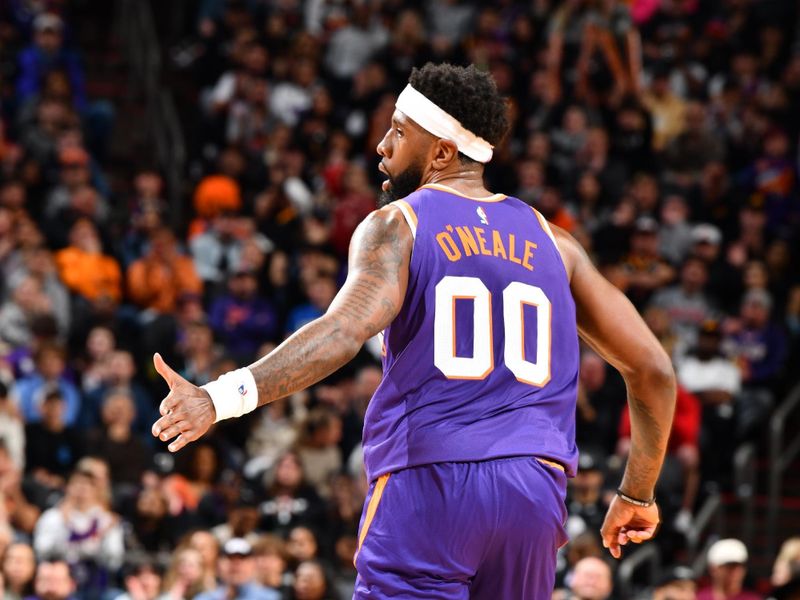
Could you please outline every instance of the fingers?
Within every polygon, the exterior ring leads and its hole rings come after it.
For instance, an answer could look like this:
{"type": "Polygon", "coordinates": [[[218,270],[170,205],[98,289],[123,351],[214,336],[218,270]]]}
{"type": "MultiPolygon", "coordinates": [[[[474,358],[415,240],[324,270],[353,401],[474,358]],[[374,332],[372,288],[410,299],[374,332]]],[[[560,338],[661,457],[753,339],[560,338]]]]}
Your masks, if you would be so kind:
{"type": "Polygon", "coordinates": [[[159,406],[159,411],[162,416],[170,413],[174,411],[178,404],[176,397],[175,398],[171,392],[162,401],[159,406]]]}
{"type": "Polygon", "coordinates": [[[168,451],[175,453],[181,449],[197,437],[192,435],[188,433],[183,433],[174,441],[168,446],[168,451]]]}
{"type": "Polygon", "coordinates": [[[155,369],[162,377],[166,382],[171,389],[181,378],[171,367],[169,367],[159,353],[155,353],[153,359],[155,369]]]}
{"type": "Polygon", "coordinates": [[[172,424],[167,426],[163,428],[159,436],[158,436],[160,440],[165,442],[179,435],[185,430],[189,428],[189,424],[183,421],[172,424]]]}
{"type": "Polygon", "coordinates": [[[619,558],[621,554],[620,543],[620,538],[623,536],[620,533],[621,527],[614,527],[608,528],[604,526],[601,532],[603,546],[608,549],[611,554],[616,558],[619,558]]]}
{"type": "Polygon", "coordinates": [[[173,453],[178,451],[190,442],[195,440],[198,436],[191,428],[190,423],[183,421],[173,422],[173,415],[166,415],[157,421],[153,427],[153,434],[161,440],[165,442],[172,438],[176,438],[173,442],[168,445],[168,450],[173,453]]]}
{"type": "Polygon", "coordinates": [[[647,527],[649,528],[641,529],[629,530],[625,532],[625,536],[631,541],[638,544],[648,540],[652,538],[655,533],[656,527],[647,527]]]}
{"type": "Polygon", "coordinates": [[[171,413],[161,413],[164,415],[154,423],[151,429],[151,432],[154,437],[160,438],[162,431],[166,429],[172,425],[174,419],[171,413]]]}

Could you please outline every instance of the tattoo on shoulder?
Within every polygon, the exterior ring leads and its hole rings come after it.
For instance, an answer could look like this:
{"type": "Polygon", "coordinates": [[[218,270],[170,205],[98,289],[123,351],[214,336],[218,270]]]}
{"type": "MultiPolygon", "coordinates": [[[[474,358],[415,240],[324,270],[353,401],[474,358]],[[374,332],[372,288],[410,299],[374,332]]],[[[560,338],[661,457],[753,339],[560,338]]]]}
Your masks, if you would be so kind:
{"type": "Polygon", "coordinates": [[[362,273],[376,277],[381,281],[396,283],[405,258],[399,219],[393,216],[380,215],[367,220],[360,244],[359,253],[356,266],[362,273]]]}

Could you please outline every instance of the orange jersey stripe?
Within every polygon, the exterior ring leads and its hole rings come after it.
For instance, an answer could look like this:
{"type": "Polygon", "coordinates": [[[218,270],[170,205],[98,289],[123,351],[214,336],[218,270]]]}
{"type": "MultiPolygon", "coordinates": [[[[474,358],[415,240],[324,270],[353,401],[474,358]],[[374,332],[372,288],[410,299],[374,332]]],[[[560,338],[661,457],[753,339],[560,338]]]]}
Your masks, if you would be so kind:
{"type": "Polygon", "coordinates": [[[367,512],[365,518],[360,534],[359,534],[357,555],[361,547],[376,513],[379,504],[384,490],[391,473],[387,473],[378,478],[371,498],[367,508],[367,512]]]}

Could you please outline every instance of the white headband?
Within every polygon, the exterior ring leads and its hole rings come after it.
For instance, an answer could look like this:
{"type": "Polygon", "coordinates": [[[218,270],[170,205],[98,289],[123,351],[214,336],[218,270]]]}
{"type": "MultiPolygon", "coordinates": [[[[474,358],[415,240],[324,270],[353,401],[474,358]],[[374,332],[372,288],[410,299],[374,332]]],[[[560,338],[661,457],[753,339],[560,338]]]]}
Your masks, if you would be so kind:
{"type": "Polygon", "coordinates": [[[396,108],[413,120],[430,133],[438,137],[452,141],[456,144],[458,150],[470,158],[482,163],[486,163],[490,161],[493,155],[492,146],[485,140],[463,127],[460,122],[415,89],[409,84],[405,88],[396,101],[396,108]]]}

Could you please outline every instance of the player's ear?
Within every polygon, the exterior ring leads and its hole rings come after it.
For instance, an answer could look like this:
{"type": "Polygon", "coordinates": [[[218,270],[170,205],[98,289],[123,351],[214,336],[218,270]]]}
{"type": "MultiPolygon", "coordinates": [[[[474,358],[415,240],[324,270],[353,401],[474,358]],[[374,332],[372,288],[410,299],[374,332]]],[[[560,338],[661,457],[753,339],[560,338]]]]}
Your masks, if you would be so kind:
{"type": "Polygon", "coordinates": [[[458,149],[455,143],[450,140],[439,138],[434,142],[433,151],[433,158],[431,162],[431,167],[436,170],[442,170],[452,163],[455,160],[457,160],[458,153],[458,149]]]}

